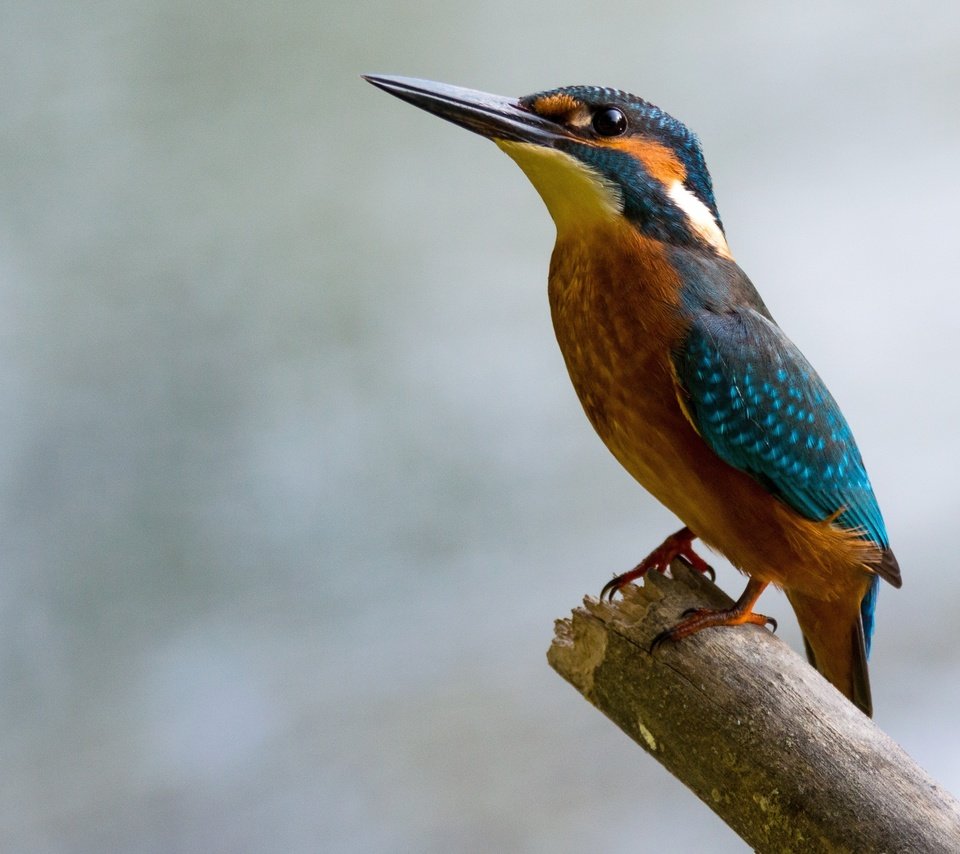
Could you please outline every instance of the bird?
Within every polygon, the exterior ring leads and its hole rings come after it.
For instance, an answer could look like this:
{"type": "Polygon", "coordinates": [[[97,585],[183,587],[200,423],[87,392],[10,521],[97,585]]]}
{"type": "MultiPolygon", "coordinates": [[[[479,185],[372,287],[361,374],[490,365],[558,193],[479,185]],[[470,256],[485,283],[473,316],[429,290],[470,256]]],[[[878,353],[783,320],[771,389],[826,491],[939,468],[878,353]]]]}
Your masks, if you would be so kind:
{"type": "Polygon", "coordinates": [[[516,162],[541,196],[557,228],[549,269],[548,295],[555,334],[571,380],[588,419],[611,453],[636,480],[684,523],[633,570],[617,575],[600,593],[607,598],[650,571],[664,572],[676,558],[705,574],[713,571],[692,546],[697,538],[748,577],[747,588],[731,608],[695,610],[656,639],[675,642],[709,627],[777,623],[752,609],[769,584],[782,589],[797,616],[809,662],[866,715],[874,713],[867,664],[881,579],[899,589],[901,575],[875,495],[849,424],[820,376],[779,326],[729,248],[699,138],[681,122],[648,101],[619,89],[582,85],[553,88],[516,99],[406,76],[362,75],[371,84],[419,108],[489,139],[516,162]]]}

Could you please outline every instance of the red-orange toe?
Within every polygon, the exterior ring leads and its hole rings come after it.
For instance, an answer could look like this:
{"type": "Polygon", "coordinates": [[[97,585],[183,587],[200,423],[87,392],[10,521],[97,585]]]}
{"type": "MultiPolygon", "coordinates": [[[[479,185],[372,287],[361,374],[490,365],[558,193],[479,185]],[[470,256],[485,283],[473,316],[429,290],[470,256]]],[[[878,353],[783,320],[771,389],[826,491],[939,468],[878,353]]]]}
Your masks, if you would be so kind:
{"type": "Polygon", "coordinates": [[[729,609],[695,609],[685,612],[681,621],[673,627],[658,634],[653,641],[650,649],[651,653],[666,641],[677,641],[710,627],[752,624],[763,626],[770,625],[775,632],[778,622],[770,617],[756,613],[751,609],[768,583],[751,579],[741,598],[729,609]]]}

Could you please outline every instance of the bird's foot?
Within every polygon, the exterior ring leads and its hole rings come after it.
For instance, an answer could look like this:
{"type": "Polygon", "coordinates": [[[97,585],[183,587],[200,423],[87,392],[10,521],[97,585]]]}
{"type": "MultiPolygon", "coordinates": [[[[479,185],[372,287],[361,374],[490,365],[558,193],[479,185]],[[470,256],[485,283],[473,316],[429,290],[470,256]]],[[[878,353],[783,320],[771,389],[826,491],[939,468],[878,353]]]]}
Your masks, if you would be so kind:
{"type": "Polygon", "coordinates": [[[668,537],[668,538],[633,569],[615,577],[604,586],[600,595],[601,601],[605,599],[612,601],[614,595],[628,584],[654,570],[664,573],[674,559],[679,558],[694,570],[709,577],[711,581],[715,580],[715,572],[710,565],[694,552],[692,545],[695,536],[690,529],[686,527],[668,537]]]}
{"type": "Polygon", "coordinates": [[[733,607],[725,609],[692,609],[684,613],[684,618],[675,626],[658,634],[653,640],[650,651],[652,652],[665,642],[681,640],[706,628],[721,626],[734,626],[746,624],[753,624],[762,626],[771,625],[774,632],[777,628],[777,620],[764,615],[755,613],[751,609],[768,583],[751,579],[744,593],[733,607]]]}

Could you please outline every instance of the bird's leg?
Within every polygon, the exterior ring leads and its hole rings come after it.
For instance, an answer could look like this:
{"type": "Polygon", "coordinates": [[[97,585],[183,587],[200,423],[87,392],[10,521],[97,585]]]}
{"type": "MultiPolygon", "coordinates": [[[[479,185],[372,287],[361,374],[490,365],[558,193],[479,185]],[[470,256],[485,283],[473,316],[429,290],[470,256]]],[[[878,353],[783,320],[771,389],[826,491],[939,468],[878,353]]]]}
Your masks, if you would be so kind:
{"type": "Polygon", "coordinates": [[[684,618],[675,626],[661,633],[655,638],[651,647],[651,652],[666,641],[676,641],[689,636],[703,629],[718,626],[732,626],[750,623],[763,626],[771,623],[775,632],[777,625],[776,620],[753,612],[753,607],[768,583],[751,578],[744,592],[734,605],[728,609],[694,609],[685,613],[684,618]]]}
{"type": "Polygon", "coordinates": [[[631,582],[642,577],[651,570],[666,572],[671,562],[676,558],[680,558],[696,571],[709,576],[711,580],[715,580],[714,570],[692,550],[692,541],[697,537],[687,526],[669,536],[669,537],[633,569],[614,578],[603,587],[600,596],[601,601],[605,598],[611,601],[615,593],[631,582]]]}

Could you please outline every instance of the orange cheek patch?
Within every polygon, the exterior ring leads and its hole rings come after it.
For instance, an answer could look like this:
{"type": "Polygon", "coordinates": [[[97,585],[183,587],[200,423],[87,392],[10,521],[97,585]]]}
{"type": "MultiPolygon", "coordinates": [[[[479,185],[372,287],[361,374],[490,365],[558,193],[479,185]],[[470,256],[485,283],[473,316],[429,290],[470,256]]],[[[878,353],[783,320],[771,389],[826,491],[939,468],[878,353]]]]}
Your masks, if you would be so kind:
{"type": "Polygon", "coordinates": [[[621,150],[640,161],[649,174],[668,187],[675,181],[683,182],[686,177],[686,171],[683,165],[671,151],[664,146],[651,141],[635,138],[607,140],[603,145],[621,150]]]}

